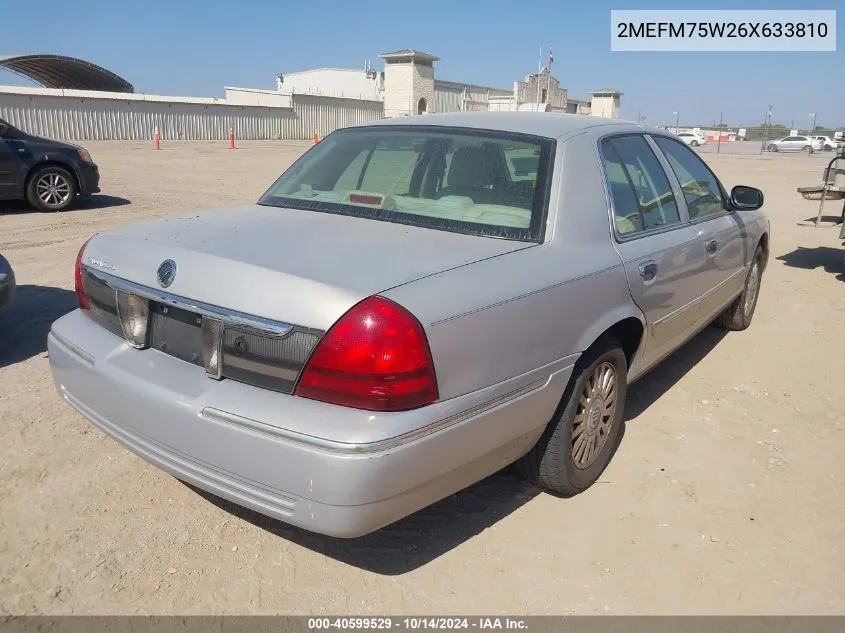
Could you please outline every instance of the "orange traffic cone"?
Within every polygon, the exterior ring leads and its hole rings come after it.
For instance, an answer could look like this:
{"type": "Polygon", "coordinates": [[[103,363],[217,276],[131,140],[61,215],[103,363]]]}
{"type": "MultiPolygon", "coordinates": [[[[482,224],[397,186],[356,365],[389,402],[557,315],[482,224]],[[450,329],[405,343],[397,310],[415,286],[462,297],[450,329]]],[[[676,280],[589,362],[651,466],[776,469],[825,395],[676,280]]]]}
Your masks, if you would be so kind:
{"type": "Polygon", "coordinates": [[[158,126],[155,126],[154,133],[154,139],[153,137],[154,145],[154,149],[156,150],[160,150],[160,135],[158,126]]]}
{"type": "Polygon", "coordinates": [[[313,138],[313,142],[315,145],[319,142],[319,138],[317,130],[315,129],[313,138]]]}
{"type": "Polygon", "coordinates": [[[229,144],[228,148],[231,149],[236,149],[235,146],[235,140],[234,131],[233,127],[230,127],[229,136],[229,144]]]}

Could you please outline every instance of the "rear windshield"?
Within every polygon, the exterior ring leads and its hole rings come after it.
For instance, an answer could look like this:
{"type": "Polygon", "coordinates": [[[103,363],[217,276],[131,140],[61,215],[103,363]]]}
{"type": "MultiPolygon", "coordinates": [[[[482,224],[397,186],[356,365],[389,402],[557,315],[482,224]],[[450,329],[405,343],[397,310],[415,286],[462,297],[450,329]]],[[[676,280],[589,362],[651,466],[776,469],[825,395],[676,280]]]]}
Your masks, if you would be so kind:
{"type": "Polygon", "coordinates": [[[414,225],[455,232],[517,240],[542,241],[554,141],[546,138],[482,130],[466,130],[461,128],[390,126],[345,129],[331,134],[299,159],[275,182],[259,201],[262,205],[297,208],[414,225]]]}

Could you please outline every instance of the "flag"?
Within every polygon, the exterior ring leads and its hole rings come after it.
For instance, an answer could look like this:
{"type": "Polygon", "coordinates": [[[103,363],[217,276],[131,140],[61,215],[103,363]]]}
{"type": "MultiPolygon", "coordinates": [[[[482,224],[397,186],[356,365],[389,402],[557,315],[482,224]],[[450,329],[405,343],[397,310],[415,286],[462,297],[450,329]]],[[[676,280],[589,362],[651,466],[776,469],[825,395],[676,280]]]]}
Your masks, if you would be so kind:
{"type": "Polygon", "coordinates": [[[548,63],[548,68],[550,74],[551,70],[551,69],[553,61],[553,56],[551,47],[550,45],[550,49],[548,63]]]}

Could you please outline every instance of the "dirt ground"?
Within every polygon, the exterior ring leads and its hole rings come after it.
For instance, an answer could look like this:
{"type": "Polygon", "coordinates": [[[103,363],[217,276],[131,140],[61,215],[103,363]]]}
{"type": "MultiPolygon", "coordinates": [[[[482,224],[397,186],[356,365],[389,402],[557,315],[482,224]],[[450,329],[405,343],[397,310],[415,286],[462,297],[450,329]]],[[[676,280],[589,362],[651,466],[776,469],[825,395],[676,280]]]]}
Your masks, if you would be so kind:
{"type": "MultiPolygon", "coordinates": [[[[567,501],[540,494],[506,474],[498,475],[367,538],[342,542],[302,532],[198,493],[141,460],[104,435],[59,399],[50,377],[45,340],[51,321],[75,307],[72,272],[76,251],[88,235],[140,218],[255,200],[308,143],[243,143],[233,152],[224,143],[168,143],[157,153],[148,144],[86,143],[101,168],[103,194],[88,201],[82,209],[61,214],[34,213],[16,204],[0,204],[0,251],[13,263],[19,286],[14,307],[0,316],[0,614],[231,614],[235,613],[436,614],[645,614],[845,614],[845,390],[841,385],[845,360],[845,264],[837,229],[800,227],[796,221],[814,217],[818,204],[802,200],[794,187],[819,182],[826,157],[711,155],[706,158],[728,186],[741,183],[763,188],[772,225],[772,255],[752,328],[739,334],[707,330],[631,389],[624,441],[602,480],[586,493],[567,501]]],[[[838,215],[841,202],[827,208],[838,215]]]]}

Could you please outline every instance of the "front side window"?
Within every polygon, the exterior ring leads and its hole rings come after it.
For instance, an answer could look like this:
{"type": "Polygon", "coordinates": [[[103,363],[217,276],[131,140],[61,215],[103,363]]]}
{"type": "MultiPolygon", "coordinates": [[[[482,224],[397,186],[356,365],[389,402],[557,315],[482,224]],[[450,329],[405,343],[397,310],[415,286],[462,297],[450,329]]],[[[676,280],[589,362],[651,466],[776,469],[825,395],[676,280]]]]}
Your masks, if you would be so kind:
{"type": "Polygon", "coordinates": [[[552,139],[500,132],[429,126],[400,126],[387,125],[341,130],[329,136],[302,157],[275,182],[259,201],[262,205],[296,208],[420,226],[454,232],[528,241],[542,241],[554,145],[552,139]]]}
{"type": "Polygon", "coordinates": [[[654,137],[654,140],[666,157],[675,175],[679,182],[685,198],[690,218],[694,220],[701,217],[724,212],[725,207],[721,188],[716,178],[699,157],[684,145],[666,137],[654,137]]]}
{"type": "Polygon", "coordinates": [[[648,143],[642,136],[630,135],[606,139],[601,146],[604,170],[610,189],[613,204],[614,220],[617,231],[622,237],[679,223],[680,219],[677,202],[666,174],[648,143]]]}

